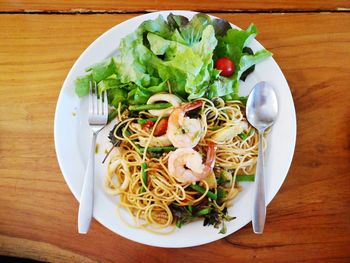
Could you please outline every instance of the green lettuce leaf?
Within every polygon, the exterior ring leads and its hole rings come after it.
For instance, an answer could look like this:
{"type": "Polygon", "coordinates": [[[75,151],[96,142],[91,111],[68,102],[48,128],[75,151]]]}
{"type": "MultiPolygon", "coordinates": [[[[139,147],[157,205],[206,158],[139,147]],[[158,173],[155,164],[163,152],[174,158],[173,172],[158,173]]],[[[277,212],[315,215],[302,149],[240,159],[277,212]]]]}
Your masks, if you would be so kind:
{"type": "Polygon", "coordinates": [[[151,32],[163,37],[166,38],[170,37],[170,36],[172,33],[171,27],[169,25],[160,14],[157,19],[153,20],[148,20],[142,23],[140,27],[138,28],[140,29],[144,32],[151,32]]]}
{"type": "Polygon", "coordinates": [[[203,31],[200,41],[190,46],[186,46],[177,42],[165,39],[149,33],[147,37],[150,43],[150,47],[153,52],[158,55],[165,55],[166,60],[162,60],[158,58],[153,60],[154,67],[158,69],[158,73],[162,81],[169,80],[172,88],[173,92],[182,97],[188,97],[188,99],[193,99],[201,97],[204,95],[208,86],[213,68],[212,56],[217,42],[215,35],[214,28],[209,24],[203,31]]]}
{"type": "Polygon", "coordinates": [[[201,37],[202,37],[202,33],[207,26],[210,25],[211,21],[210,17],[206,14],[198,13],[199,14],[194,15],[190,22],[188,23],[184,26],[178,28],[179,31],[182,37],[189,46],[190,46],[199,41],[200,41],[201,37]]]}
{"type": "Polygon", "coordinates": [[[94,81],[98,82],[110,76],[115,73],[116,70],[113,57],[112,59],[108,59],[100,63],[95,64],[90,67],[85,71],[90,72],[94,81]]]}
{"type": "Polygon", "coordinates": [[[79,77],[75,80],[75,91],[78,96],[81,97],[85,96],[89,94],[89,82],[93,80],[92,75],[90,74],[87,75],[79,77]]]}
{"type": "Polygon", "coordinates": [[[241,77],[242,73],[248,69],[252,66],[258,63],[271,56],[272,56],[272,53],[264,49],[259,51],[258,50],[255,54],[249,55],[251,54],[245,54],[241,57],[237,73],[237,79],[239,79],[241,77]]]}
{"type": "Polygon", "coordinates": [[[129,92],[128,95],[127,99],[129,104],[138,104],[136,105],[146,104],[150,96],[151,96],[158,93],[165,92],[168,90],[166,83],[166,81],[163,82],[159,84],[159,85],[146,88],[141,87],[137,87],[129,92]]]}
{"type": "Polygon", "coordinates": [[[243,48],[257,35],[257,29],[255,25],[251,24],[247,30],[229,29],[224,37],[218,37],[218,44],[216,48],[214,53],[215,57],[214,58],[215,60],[221,57],[227,57],[231,59],[236,65],[240,63],[239,62],[243,52],[243,48]]]}
{"type": "Polygon", "coordinates": [[[113,88],[115,89],[109,89],[107,93],[108,97],[108,101],[109,105],[113,106],[116,108],[117,108],[119,103],[120,103],[124,104],[127,100],[127,97],[128,93],[126,90],[117,88],[113,88]]]}
{"type": "Polygon", "coordinates": [[[231,79],[224,77],[219,76],[209,87],[208,90],[208,98],[211,99],[217,97],[222,97],[230,94],[235,93],[234,88],[234,81],[231,79]]]}
{"type": "Polygon", "coordinates": [[[215,35],[217,36],[221,36],[221,37],[225,35],[228,30],[232,28],[230,24],[230,23],[225,20],[221,19],[213,19],[211,23],[213,26],[215,31],[215,35]]]}
{"type": "Polygon", "coordinates": [[[180,15],[175,15],[171,13],[170,13],[167,18],[167,21],[169,26],[172,31],[174,31],[183,27],[189,23],[189,21],[187,17],[180,15]]]}

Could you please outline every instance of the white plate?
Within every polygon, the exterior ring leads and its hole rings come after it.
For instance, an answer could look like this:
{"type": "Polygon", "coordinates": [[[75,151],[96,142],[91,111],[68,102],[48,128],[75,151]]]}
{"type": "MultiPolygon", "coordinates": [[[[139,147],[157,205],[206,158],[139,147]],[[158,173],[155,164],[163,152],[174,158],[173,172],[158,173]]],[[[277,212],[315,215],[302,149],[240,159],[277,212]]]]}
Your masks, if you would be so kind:
{"type": "MultiPolygon", "coordinates": [[[[160,14],[165,18],[170,12],[191,18],[195,13],[190,11],[162,11],[139,16],[126,21],[110,29],[93,42],[82,54],[72,67],[64,83],[58,99],[55,117],[55,126],[54,130],[56,153],[61,170],[68,185],[75,197],[79,200],[83,182],[83,178],[91,136],[87,121],[87,99],[79,99],[74,92],[74,81],[76,77],[84,74],[84,70],[89,66],[111,56],[119,45],[120,39],[135,30],[143,21],[157,18],[160,14]]],[[[251,221],[252,201],[252,183],[243,183],[243,190],[234,201],[234,205],[229,210],[229,214],[238,218],[227,224],[228,230],[226,235],[218,234],[218,230],[211,227],[203,227],[201,221],[195,222],[176,230],[173,234],[166,236],[152,234],[143,230],[131,228],[121,221],[116,214],[117,197],[108,196],[103,189],[104,166],[100,165],[107,142],[106,131],[99,135],[99,153],[96,160],[94,217],[102,224],[119,235],[134,241],[145,244],[162,247],[186,247],[204,244],[220,239],[238,230],[251,221]]],[[[282,72],[274,59],[270,58],[257,65],[253,74],[248,77],[247,81],[241,84],[240,91],[242,95],[246,95],[256,82],[263,80],[271,83],[278,95],[280,110],[278,118],[268,139],[269,148],[266,154],[266,197],[268,203],[273,199],[284,181],[291,163],[294,151],[296,136],[296,121],[294,105],[290,90],[282,72]]],[[[249,46],[255,51],[264,47],[255,40],[249,46]]]]}

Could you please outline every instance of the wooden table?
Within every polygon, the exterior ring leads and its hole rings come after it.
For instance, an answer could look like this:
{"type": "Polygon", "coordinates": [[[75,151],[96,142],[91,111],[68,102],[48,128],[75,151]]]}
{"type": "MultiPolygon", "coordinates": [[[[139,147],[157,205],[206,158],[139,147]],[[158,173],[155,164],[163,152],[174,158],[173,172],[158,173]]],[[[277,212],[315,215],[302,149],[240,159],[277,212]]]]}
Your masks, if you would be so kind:
{"type": "Polygon", "coordinates": [[[346,0],[310,0],[261,1],[257,0],[239,1],[225,0],[215,1],[203,0],[199,2],[183,0],[176,1],[140,0],[129,1],[85,0],[60,1],[30,0],[17,1],[3,0],[0,5],[0,254],[46,261],[65,262],[281,262],[350,262],[350,91],[350,2],[346,0]],[[125,239],[113,233],[95,221],[88,235],[77,235],[77,202],[66,185],[56,160],[53,139],[53,121],[56,102],[62,83],[73,63],[84,49],[100,34],[116,24],[139,14],[160,9],[190,9],[212,13],[245,28],[251,21],[258,25],[260,32],[258,39],[264,46],[273,52],[290,85],[296,107],[298,128],[296,151],[288,176],[280,191],[268,208],[268,215],[264,235],[253,235],[250,224],[227,238],[202,246],[183,249],[167,249],[145,246],[125,239]]]}

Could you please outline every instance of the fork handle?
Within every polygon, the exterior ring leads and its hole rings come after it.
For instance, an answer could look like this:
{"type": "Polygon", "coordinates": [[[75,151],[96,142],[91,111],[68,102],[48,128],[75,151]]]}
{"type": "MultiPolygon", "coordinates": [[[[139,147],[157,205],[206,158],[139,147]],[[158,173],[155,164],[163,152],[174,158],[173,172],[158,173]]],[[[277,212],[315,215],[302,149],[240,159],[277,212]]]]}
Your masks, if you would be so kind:
{"type": "Polygon", "coordinates": [[[78,217],[78,230],[80,234],[86,234],[89,229],[92,217],[93,212],[94,188],[94,181],[95,159],[95,153],[96,141],[97,133],[93,132],[92,142],[89,155],[88,162],[85,173],[83,186],[81,195],[80,199],[80,203],[78,217]]]}

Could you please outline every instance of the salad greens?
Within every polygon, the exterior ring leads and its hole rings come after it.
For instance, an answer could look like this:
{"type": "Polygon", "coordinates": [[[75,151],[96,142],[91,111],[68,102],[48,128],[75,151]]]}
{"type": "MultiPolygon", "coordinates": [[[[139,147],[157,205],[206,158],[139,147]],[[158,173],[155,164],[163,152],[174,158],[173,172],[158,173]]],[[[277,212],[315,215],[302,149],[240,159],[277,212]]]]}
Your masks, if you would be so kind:
{"type": "Polygon", "coordinates": [[[254,69],[255,64],[272,55],[269,51],[263,49],[254,53],[246,46],[258,33],[256,26],[252,24],[245,30],[233,29],[227,21],[219,19],[211,19],[208,15],[199,13],[190,20],[184,16],[170,14],[166,20],[161,16],[154,20],[145,21],[132,33],[122,39],[119,46],[119,54],[98,64],[93,65],[86,70],[87,75],[78,77],[75,82],[75,90],[77,95],[81,97],[88,94],[90,81],[97,81],[99,93],[108,90],[108,101],[110,106],[117,107],[120,103],[125,106],[134,105],[144,105],[150,96],[162,92],[172,92],[184,100],[191,100],[202,97],[212,98],[221,97],[226,100],[235,99],[245,99],[238,96],[239,79],[244,80],[254,69]],[[226,57],[233,61],[235,66],[235,73],[229,77],[220,76],[221,71],[214,68],[214,61],[222,57],[226,57]]]}

